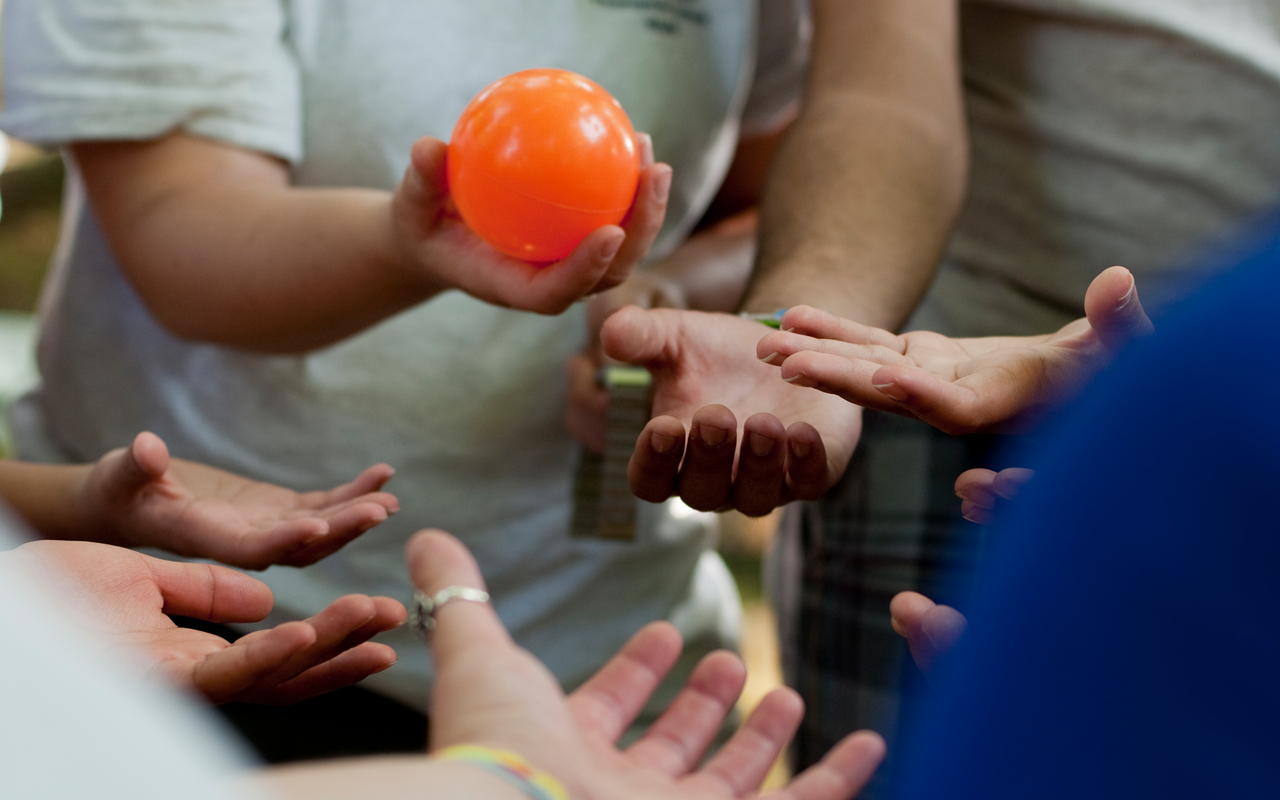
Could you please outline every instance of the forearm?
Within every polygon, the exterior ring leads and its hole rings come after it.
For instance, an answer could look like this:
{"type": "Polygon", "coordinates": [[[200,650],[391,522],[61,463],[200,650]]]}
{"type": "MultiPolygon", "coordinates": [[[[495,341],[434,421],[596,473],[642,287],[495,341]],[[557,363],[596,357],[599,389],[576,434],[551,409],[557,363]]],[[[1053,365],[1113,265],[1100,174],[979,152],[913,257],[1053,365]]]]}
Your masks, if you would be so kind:
{"type": "Polygon", "coordinates": [[[761,214],[760,251],[742,308],[759,312],[806,303],[879,328],[897,329],[905,320],[931,281],[962,199],[967,167],[967,151],[956,53],[956,10],[954,0],[828,0],[816,3],[814,52],[805,104],[773,161],[761,214]]]}
{"type": "Polygon", "coordinates": [[[756,253],[757,212],[753,209],[729,218],[693,236],[670,255],[647,270],[649,276],[671,285],[678,299],[677,306],[703,311],[731,312],[736,309],[743,295],[756,253]]]}
{"type": "Polygon", "coordinates": [[[472,765],[456,762],[439,762],[423,756],[395,756],[363,759],[347,759],[271,769],[254,774],[248,781],[268,795],[301,800],[343,800],[374,797],[384,800],[429,800],[433,798],[474,798],[481,800],[526,800],[528,796],[507,782],[472,765]]]}
{"type": "Polygon", "coordinates": [[[21,517],[44,538],[53,539],[94,541],[112,544],[125,544],[114,540],[114,533],[105,526],[94,525],[85,517],[80,493],[92,465],[52,465],[0,460],[0,494],[21,517]]]}
{"type": "Polygon", "coordinates": [[[439,291],[426,277],[406,269],[396,248],[391,193],[361,189],[314,189],[289,186],[283,166],[263,156],[178,134],[153,143],[106,143],[76,146],[93,203],[118,259],[148,306],[164,326],[181,337],[269,352],[298,352],[329,345],[417,303],[439,291]],[[149,182],[136,179],[139,172],[156,177],[149,182]]]}

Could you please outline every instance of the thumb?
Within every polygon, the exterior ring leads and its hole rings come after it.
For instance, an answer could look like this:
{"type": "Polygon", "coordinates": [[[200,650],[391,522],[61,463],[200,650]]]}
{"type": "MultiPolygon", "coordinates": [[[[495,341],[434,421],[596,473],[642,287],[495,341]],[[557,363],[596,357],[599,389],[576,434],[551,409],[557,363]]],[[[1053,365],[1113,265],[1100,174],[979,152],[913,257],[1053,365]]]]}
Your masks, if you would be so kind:
{"type": "MultiPolygon", "coordinates": [[[[455,599],[438,608],[434,614],[436,626],[431,638],[431,646],[438,673],[443,677],[455,661],[465,660],[468,655],[511,645],[510,637],[491,604],[455,599]]],[[[474,558],[462,543],[449,534],[436,530],[425,530],[413,535],[406,547],[406,559],[413,585],[430,598],[444,589],[457,586],[483,590],[485,585],[474,558]]]]}
{"type": "Polygon", "coordinates": [[[601,328],[600,337],[605,354],[610,357],[626,363],[647,365],[647,362],[674,360],[678,332],[669,312],[643,310],[636,306],[626,306],[608,317],[601,328]]]}
{"type": "Polygon", "coordinates": [[[188,617],[214,622],[256,622],[266,618],[273,606],[273,595],[266,584],[239,571],[218,565],[188,563],[155,558],[138,554],[145,562],[164,600],[163,613],[188,617]]]}
{"type": "Polygon", "coordinates": [[[1115,266],[1104,271],[1093,280],[1086,294],[1085,301],[1086,315],[1091,326],[1108,349],[1119,350],[1134,340],[1154,333],[1154,327],[1141,304],[1133,275],[1125,267],[1115,266]]]}
{"type": "Polygon", "coordinates": [[[444,200],[448,197],[448,191],[446,170],[447,144],[433,137],[420,137],[412,146],[410,152],[411,163],[405,174],[401,189],[404,198],[413,206],[425,210],[429,218],[434,217],[442,208],[444,200]]]}
{"type": "Polygon", "coordinates": [[[135,438],[127,453],[127,460],[131,466],[145,477],[144,483],[161,478],[167,472],[170,458],[166,444],[155,434],[148,432],[141,432],[135,438]]]}
{"type": "Polygon", "coordinates": [[[108,502],[121,501],[131,497],[148,484],[163,478],[168,468],[169,458],[167,447],[160,438],[149,432],[138,433],[129,447],[117,449],[106,455],[99,461],[100,488],[108,502]]]}

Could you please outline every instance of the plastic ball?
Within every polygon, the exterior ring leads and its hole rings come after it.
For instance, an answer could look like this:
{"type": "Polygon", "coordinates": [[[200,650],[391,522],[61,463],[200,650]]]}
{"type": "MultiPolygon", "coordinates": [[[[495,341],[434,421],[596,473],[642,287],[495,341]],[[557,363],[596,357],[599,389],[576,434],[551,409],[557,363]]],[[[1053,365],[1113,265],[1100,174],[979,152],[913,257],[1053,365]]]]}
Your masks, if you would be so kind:
{"type": "Polygon", "coordinates": [[[634,129],[620,104],[603,88],[581,75],[558,69],[533,69],[512,74],[491,84],[471,101],[455,126],[447,152],[447,172],[450,193],[463,220],[480,237],[502,253],[527,262],[551,262],[566,258],[589,233],[602,226],[620,224],[632,205],[639,179],[640,157],[634,129]]]}

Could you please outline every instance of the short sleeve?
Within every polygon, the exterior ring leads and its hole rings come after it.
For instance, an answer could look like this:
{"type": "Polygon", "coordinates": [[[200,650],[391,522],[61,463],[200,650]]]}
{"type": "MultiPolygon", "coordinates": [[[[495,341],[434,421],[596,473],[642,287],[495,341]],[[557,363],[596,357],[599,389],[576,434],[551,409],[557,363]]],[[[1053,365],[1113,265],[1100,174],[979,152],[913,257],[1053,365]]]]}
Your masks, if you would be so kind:
{"type": "Polygon", "coordinates": [[[17,137],[45,145],[62,145],[73,141],[152,138],[176,128],[295,161],[301,157],[300,75],[287,40],[287,17],[282,3],[272,0],[9,0],[3,4],[4,109],[0,114],[0,127],[17,137]]]}
{"type": "Polygon", "coordinates": [[[746,136],[772,132],[787,122],[799,107],[809,60],[812,25],[808,0],[760,0],[757,58],[754,80],[743,115],[741,132],[746,136]]]}

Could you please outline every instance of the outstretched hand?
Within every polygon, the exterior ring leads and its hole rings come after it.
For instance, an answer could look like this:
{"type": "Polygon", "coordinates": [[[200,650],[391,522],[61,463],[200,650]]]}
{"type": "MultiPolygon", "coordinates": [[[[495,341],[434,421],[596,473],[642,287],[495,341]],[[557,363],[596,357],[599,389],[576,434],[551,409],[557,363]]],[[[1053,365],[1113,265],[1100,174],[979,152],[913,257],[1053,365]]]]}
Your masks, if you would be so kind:
{"type": "Polygon", "coordinates": [[[706,311],[728,311],[735,307],[745,288],[755,253],[756,214],[750,211],[736,215],[692,236],[664,258],[634,273],[621,285],[593,297],[587,307],[589,341],[584,351],[567,361],[568,393],[565,424],[572,435],[592,452],[604,453],[606,438],[606,419],[609,403],[608,393],[596,381],[599,369],[609,363],[600,345],[600,331],[608,317],[621,308],[632,304],[641,308],[692,309],[706,311]]]}
{"type": "Polygon", "coordinates": [[[695,510],[717,510],[729,507],[757,517],[795,499],[817,499],[841,477],[861,432],[861,410],[831,396],[806,390],[779,380],[776,371],[753,357],[764,326],[732,315],[629,307],[616,312],[605,323],[600,336],[607,356],[647,367],[654,377],[653,418],[638,438],[628,471],[631,488],[639,498],[655,503],[677,494],[695,510]]]}
{"type": "MultiPolygon", "coordinates": [[[[547,668],[512,642],[490,605],[456,600],[438,609],[431,644],[437,671],[430,714],[433,749],[468,743],[514,751],[564,784],[571,797],[664,798],[731,798],[753,796],[799,722],[803,706],[794,692],[782,688],[767,696],[738,733],[704,764],[700,760],[741,690],[746,672],[737,657],[723,652],[710,655],[699,664],[685,689],[639,741],[622,751],[616,747],[619,738],[679,656],[679,634],[667,623],[655,623],[641,630],[601,671],[566,700],[547,668]]],[[[884,742],[873,732],[859,732],[844,739],[823,761],[798,776],[789,786],[770,796],[795,800],[837,800],[850,797],[864,785],[884,754],[884,742]]],[[[414,585],[431,595],[448,586],[484,586],[473,558],[457,540],[439,532],[423,532],[411,539],[406,552],[414,585]]]]}
{"type": "Polygon", "coordinates": [[[445,288],[456,288],[492,304],[547,314],[559,314],[582,297],[620,285],[648,252],[662,226],[671,182],[671,167],[654,163],[650,137],[640,133],[642,169],[634,203],[622,226],[603,226],[587,236],[567,259],[553,264],[530,264],[502,255],[476,236],[457,214],[448,194],[445,166],[447,144],[431,137],[420,138],[411,149],[411,163],[392,201],[393,220],[401,263],[419,266],[421,274],[433,276],[445,288]]]}
{"type": "Polygon", "coordinates": [[[757,355],[763,362],[781,367],[782,378],[794,385],[820,389],[856,404],[917,418],[951,434],[1016,430],[1037,420],[1043,413],[1067,401],[1127,343],[1154,330],[1139,301],[1133,277],[1124,267],[1113,267],[1100,274],[1090,286],[1085,299],[1086,318],[1071,323],[1052,335],[1018,337],[952,338],[925,331],[897,335],[851,322],[806,306],[791,308],[783,318],[781,331],[764,336],[757,346],[757,355]]]}
{"type": "Polygon", "coordinates": [[[907,639],[909,648],[915,662],[922,671],[930,673],[957,643],[967,627],[967,619],[953,608],[935,603],[923,595],[913,592],[901,592],[894,597],[890,606],[893,627],[896,632],[907,639]]]}
{"type": "Polygon", "coordinates": [[[160,560],[123,548],[98,543],[41,541],[29,543],[4,556],[9,563],[48,577],[50,583],[72,597],[70,608],[108,641],[136,653],[150,669],[182,687],[196,690],[215,703],[242,701],[276,704],[290,703],[353,684],[392,665],[397,658],[391,647],[367,641],[376,634],[400,625],[405,619],[405,607],[388,597],[343,596],[313,618],[251,633],[232,643],[206,632],[177,627],[169,615],[186,616],[213,622],[255,622],[267,616],[274,600],[265,583],[226,567],[160,560]]]}
{"type": "Polygon", "coordinates": [[[263,569],[273,564],[304,566],[326,557],[400,509],[395,497],[379,490],[395,472],[387,465],[371,466],[352,482],[327,491],[299,493],[193,462],[170,458],[165,444],[155,435],[143,432],[128,447],[115,450],[102,457],[87,475],[76,496],[87,531],[98,529],[105,535],[92,538],[132,546],[153,546],[184,556],[207,558],[247,569],[263,569]]]}

